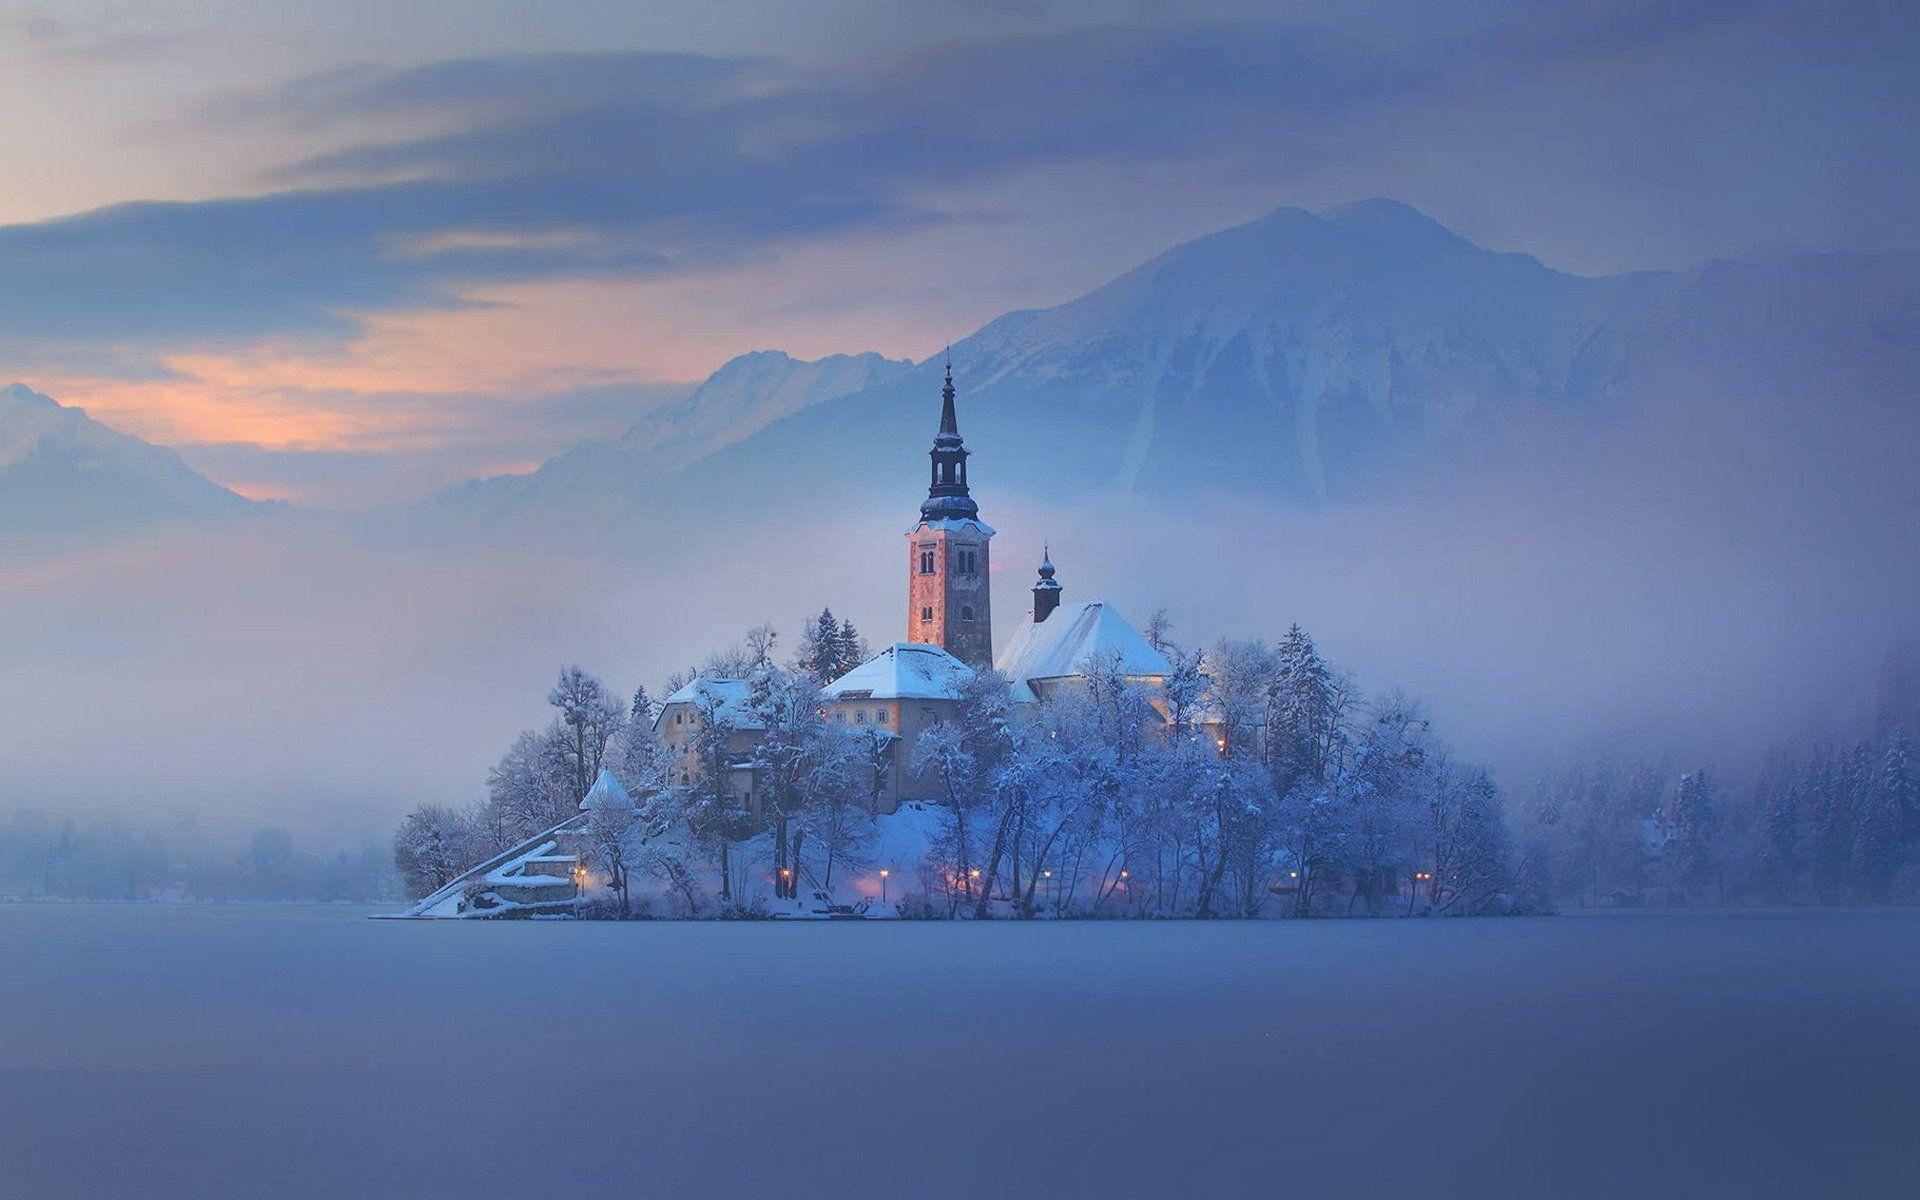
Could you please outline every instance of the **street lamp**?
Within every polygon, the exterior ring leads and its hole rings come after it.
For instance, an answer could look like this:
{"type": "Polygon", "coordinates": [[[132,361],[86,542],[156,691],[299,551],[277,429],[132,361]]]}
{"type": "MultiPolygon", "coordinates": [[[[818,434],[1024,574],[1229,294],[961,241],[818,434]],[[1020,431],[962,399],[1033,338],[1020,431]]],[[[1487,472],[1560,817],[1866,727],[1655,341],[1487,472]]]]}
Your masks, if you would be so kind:
{"type": "Polygon", "coordinates": [[[882,892],[883,904],[887,902],[888,896],[888,880],[890,876],[890,869],[883,868],[878,872],[882,883],[882,892]]]}

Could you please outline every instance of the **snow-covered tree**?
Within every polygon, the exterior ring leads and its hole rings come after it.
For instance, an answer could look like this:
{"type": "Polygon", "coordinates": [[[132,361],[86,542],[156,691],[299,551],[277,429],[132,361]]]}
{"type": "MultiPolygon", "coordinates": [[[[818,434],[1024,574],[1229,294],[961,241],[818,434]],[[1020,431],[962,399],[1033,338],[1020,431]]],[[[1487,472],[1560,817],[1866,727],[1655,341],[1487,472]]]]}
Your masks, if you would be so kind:
{"type": "Polygon", "coordinates": [[[564,667],[548,695],[548,703],[559,711],[559,720],[566,734],[559,747],[575,803],[585,796],[599,775],[608,746],[621,729],[623,718],[622,707],[600,682],[577,666],[564,667]]]}
{"type": "Polygon", "coordinates": [[[930,771],[937,783],[942,801],[942,822],[934,851],[940,861],[929,873],[929,882],[946,897],[950,916],[965,896],[971,894],[968,884],[974,862],[970,817],[978,801],[975,784],[977,765],[961,728],[954,722],[939,722],[925,729],[916,740],[911,759],[912,771],[930,771]]]}
{"type": "Polygon", "coordinates": [[[440,805],[421,805],[409,812],[394,837],[393,852],[394,864],[410,896],[421,897],[434,892],[455,878],[479,857],[467,821],[456,811],[440,805]]]}
{"type": "Polygon", "coordinates": [[[573,794],[573,776],[567,753],[568,731],[556,722],[544,729],[523,731],[489,772],[485,821],[490,849],[497,851],[570,817],[576,810],[578,797],[573,794]]]}
{"type": "Polygon", "coordinates": [[[612,757],[612,764],[618,779],[630,793],[639,794],[656,791],[667,786],[663,774],[667,767],[666,755],[654,727],[658,708],[643,684],[635,690],[612,757]]]}
{"type": "Polygon", "coordinates": [[[1702,895],[1716,883],[1719,867],[1719,804],[1717,792],[1709,773],[1705,769],[1682,775],[1675,793],[1671,817],[1672,834],[1664,843],[1668,889],[1683,896],[1702,895]]]}
{"type": "Polygon", "coordinates": [[[1170,657],[1172,653],[1178,649],[1172,638],[1174,623],[1168,609],[1163,606],[1153,610],[1142,630],[1143,637],[1154,650],[1170,657]]]}

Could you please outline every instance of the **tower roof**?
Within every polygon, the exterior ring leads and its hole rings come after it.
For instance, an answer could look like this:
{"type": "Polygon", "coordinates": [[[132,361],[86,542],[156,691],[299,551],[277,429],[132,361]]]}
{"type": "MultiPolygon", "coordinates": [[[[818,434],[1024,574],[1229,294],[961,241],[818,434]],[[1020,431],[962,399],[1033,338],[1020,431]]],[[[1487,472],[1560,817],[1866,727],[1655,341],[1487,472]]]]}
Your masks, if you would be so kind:
{"type": "Polygon", "coordinates": [[[923,522],[946,520],[975,520],[978,516],[978,505],[970,496],[967,481],[967,459],[969,455],[958,429],[951,360],[946,365],[940,424],[930,452],[931,470],[929,493],[920,510],[923,522]]]}
{"type": "Polygon", "coordinates": [[[1058,590],[1063,586],[1055,579],[1056,569],[1050,558],[1050,546],[1043,547],[1043,559],[1038,569],[1038,580],[1034,586],[1038,589],[1047,589],[1058,590]]]}
{"type": "Polygon", "coordinates": [[[960,440],[955,407],[955,391],[952,372],[952,363],[949,357],[945,365],[945,376],[942,394],[943,400],[940,426],[936,440],[940,441],[950,438],[957,444],[960,440]]]}

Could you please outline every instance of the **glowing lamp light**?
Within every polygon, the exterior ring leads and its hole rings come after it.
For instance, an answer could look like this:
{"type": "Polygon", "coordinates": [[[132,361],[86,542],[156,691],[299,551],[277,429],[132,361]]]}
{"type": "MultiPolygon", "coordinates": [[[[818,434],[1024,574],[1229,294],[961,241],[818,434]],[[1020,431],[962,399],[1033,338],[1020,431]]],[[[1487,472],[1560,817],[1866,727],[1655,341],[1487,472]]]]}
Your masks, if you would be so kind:
{"type": "Polygon", "coordinates": [[[974,868],[969,871],[969,876],[972,878],[978,878],[981,873],[978,868],[974,868]]]}
{"type": "Polygon", "coordinates": [[[1120,879],[1125,879],[1130,878],[1130,871],[1123,869],[1119,874],[1120,879]]]}
{"type": "Polygon", "coordinates": [[[782,868],[779,873],[782,878],[791,877],[791,871],[786,868],[782,868]]]}
{"type": "Polygon", "coordinates": [[[890,877],[890,869],[883,868],[879,872],[880,877],[884,879],[890,877]]]}

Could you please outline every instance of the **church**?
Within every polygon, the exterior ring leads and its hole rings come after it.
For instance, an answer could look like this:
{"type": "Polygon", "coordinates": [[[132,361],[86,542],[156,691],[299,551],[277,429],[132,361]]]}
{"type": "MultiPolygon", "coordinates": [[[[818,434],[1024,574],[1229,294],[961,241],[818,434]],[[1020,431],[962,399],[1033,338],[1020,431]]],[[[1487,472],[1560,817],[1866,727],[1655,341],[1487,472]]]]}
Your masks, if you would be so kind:
{"type": "MultiPolygon", "coordinates": [[[[1007,677],[1017,703],[1040,703],[1081,681],[1097,657],[1118,663],[1121,673],[1151,691],[1161,686],[1173,667],[1115,608],[1100,601],[1069,604],[1050,553],[1043,555],[1032,590],[1032,607],[996,655],[992,624],[990,544],[996,530],[983,520],[969,483],[969,452],[960,433],[952,368],[948,362],[937,431],[930,452],[929,490],[905,539],[905,640],[888,645],[859,666],[824,685],[821,694],[826,719],[887,734],[878,810],[890,813],[907,801],[938,799],[935,781],[912,769],[912,747],[922,731],[950,716],[971,673],[991,667],[1007,677]]],[[[694,746],[704,713],[727,721],[729,749],[738,762],[729,789],[743,809],[756,810],[751,750],[757,737],[747,705],[746,680],[698,677],[667,697],[654,723],[678,782],[688,782],[702,770],[694,746]]]]}

